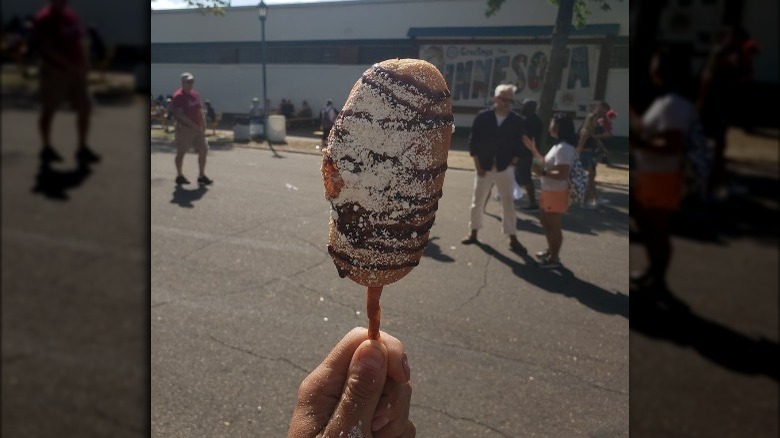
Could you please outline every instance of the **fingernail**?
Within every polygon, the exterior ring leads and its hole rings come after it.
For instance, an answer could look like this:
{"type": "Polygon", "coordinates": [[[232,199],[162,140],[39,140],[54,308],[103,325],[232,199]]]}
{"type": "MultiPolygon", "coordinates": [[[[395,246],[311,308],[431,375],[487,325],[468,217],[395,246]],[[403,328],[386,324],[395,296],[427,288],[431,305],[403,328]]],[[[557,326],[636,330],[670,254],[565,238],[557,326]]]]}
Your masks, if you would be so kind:
{"type": "Polygon", "coordinates": [[[404,352],[402,359],[402,363],[403,369],[405,373],[407,381],[409,381],[411,377],[411,373],[409,364],[408,363],[408,357],[406,353],[404,352]]]}
{"type": "Polygon", "coordinates": [[[361,363],[370,368],[378,369],[382,368],[384,361],[384,356],[383,352],[374,346],[370,342],[369,344],[363,345],[358,353],[358,359],[361,363]]]}
{"type": "Polygon", "coordinates": [[[381,415],[376,417],[372,420],[371,429],[372,432],[375,432],[387,425],[390,421],[388,417],[381,415]]]}

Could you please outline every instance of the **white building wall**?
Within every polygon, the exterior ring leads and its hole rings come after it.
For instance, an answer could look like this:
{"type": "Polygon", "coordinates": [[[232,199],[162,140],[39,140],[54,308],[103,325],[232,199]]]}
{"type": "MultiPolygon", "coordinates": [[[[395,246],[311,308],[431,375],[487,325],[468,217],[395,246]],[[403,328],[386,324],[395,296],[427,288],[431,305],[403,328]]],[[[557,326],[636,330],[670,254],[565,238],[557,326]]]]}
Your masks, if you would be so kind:
{"type": "MultiPolygon", "coordinates": [[[[513,0],[505,2],[498,14],[489,18],[485,18],[486,0],[362,0],[349,2],[335,2],[289,5],[270,5],[266,26],[266,40],[272,41],[359,39],[380,39],[407,38],[407,31],[411,27],[537,26],[554,24],[557,8],[547,0],[513,0]]],[[[205,15],[193,10],[151,11],[151,39],[152,43],[251,41],[260,40],[260,24],[255,7],[230,7],[224,16],[205,15]]],[[[595,7],[587,21],[588,24],[620,23],[619,35],[628,35],[628,1],[610,3],[613,10],[606,12],[595,7]]]]}
{"type": "MultiPolygon", "coordinates": [[[[151,66],[152,93],[154,96],[171,94],[180,87],[180,74],[186,70],[195,76],[194,89],[204,98],[209,98],[217,112],[239,113],[247,112],[253,97],[262,98],[262,65],[168,64],[156,64],[151,66]]],[[[315,113],[331,98],[336,106],[343,105],[352,87],[367,67],[354,65],[283,65],[273,64],[266,67],[268,77],[267,81],[268,97],[276,108],[282,98],[293,100],[296,110],[300,109],[302,100],[307,100],[315,113]]]]}
{"type": "MultiPolygon", "coordinates": [[[[406,39],[409,27],[476,27],[553,25],[557,9],[546,0],[507,1],[497,16],[485,18],[486,0],[361,0],[363,1],[270,6],[266,29],[267,41],[366,39],[406,39]]],[[[151,68],[152,95],[170,94],[179,87],[179,75],[186,70],[196,76],[195,87],[203,98],[209,98],[218,112],[242,113],[247,111],[252,97],[262,98],[262,65],[240,64],[153,64],[151,68]]],[[[267,96],[276,107],[282,98],[291,99],[298,110],[303,100],[307,100],[315,112],[331,98],[337,106],[343,105],[352,86],[368,65],[335,65],[267,64],[267,96]]],[[[225,16],[203,15],[196,11],[151,11],[151,43],[253,41],[260,40],[260,24],[254,7],[229,8],[225,16]]],[[[614,135],[627,136],[628,71],[610,70],[607,86],[606,99],[621,115],[615,122],[614,135]]],[[[619,35],[628,35],[628,2],[612,2],[612,11],[593,10],[587,24],[620,24],[619,35]]],[[[469,127],[473,118],[473,114],[455,114],[456,126],[469,127]]]]}
{"type": "Polygon", "coordinates": [[[629,128],[629,122],[628,118],[629,112],[628,92],[629,88],[629,69],[611,69],[609,73],[604,100],[618,113],[618,117],[613,120],[613,134],[619,136],[628,136],[629,128]]]}

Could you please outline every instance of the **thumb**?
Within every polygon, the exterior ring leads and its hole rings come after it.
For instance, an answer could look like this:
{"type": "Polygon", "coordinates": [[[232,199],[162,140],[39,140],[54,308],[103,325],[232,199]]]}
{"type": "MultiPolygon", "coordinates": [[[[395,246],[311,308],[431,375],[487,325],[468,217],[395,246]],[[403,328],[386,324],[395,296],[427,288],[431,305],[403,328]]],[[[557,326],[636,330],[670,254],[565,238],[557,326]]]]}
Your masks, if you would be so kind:
{"type": "MultiPolygon", "coordinates": [[[[326,430],[335,436],[342,431],[349,434],[359,429],[363,437],[371,437],[371,423],[384,386],[387,374],[387,351],[385,345],[378,341],[366,340],[358,348],[352,358],[347,379],[338,405],[326,430]]],[[[324,436],[330,436],[326,432],[324,436]]]]}

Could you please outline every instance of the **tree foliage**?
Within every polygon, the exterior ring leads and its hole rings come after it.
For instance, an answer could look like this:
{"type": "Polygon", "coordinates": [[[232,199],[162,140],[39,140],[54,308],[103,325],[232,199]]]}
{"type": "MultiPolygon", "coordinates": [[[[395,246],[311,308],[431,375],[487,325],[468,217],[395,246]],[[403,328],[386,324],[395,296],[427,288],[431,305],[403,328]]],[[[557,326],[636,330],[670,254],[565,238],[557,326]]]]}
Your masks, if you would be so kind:
{"type": "MultiPolygon", "coordinates": [[[[538,114],[543,123],[548,123],[552,116],[555,96],[561,85],[562,74],[566,61],[566,47],[571,28],[583,28],[590,11],[589,5],[594,5],[605,11],[610,10],[609,0],[547,0],[558,8],[555,24],[551,38],[551,45],[550,60],[539,101],[538,114]]],[[[487,0],[486,16],[489,17],[497,13],[506,0],[487,0]]],[[[547,145],[547,130],[541,132],[540,145],[547,145]]]]}
{"type": "MultiPolygon", "coordinates": [[[[197,8],[202,14],[211,13],[215,15],[224,15],[224,8],[230,6],[230,0],[185,0],[188,6],[193,8],[197,8]]],[[[151,0],[152,4],[157,0],[151,0]]]]}
{"type": "MultiPolygon", "coordinates": [[[[591,8],[597,8],[606,11],[611,11],[610,0],[576,0],[574,4],[572,25],[576,28],[582,28],[585,24],[591,12],[591,8]]],[[[486,17],[492,16],[498,12],[501,7],[507,0],[487,0],[487,7],[485,13],[486,17]]],[[[561,0],[547,0],[552,4],[557,7],[559,6],[561,0]]],[[[516,1],[525,1],[523,0],[513,0],[516,1]]],[[[620,1],[624,0],[616,0],[620,1]]]]}

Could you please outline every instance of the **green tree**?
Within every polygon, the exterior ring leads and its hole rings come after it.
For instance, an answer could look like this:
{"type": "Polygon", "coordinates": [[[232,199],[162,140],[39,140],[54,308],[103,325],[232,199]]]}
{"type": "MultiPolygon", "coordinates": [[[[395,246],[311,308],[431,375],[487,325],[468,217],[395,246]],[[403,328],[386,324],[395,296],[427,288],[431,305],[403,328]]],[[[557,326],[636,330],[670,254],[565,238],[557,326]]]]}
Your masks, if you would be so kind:
{"type": "MultiPolygon", "coordinates": [[[[566,48],[572,27],[582,28],[590,12],[589,4],[597,5],[602,10],[610,10],[609,0],[547,0],[558,8],[558,10],[552,36],[550,59],[539,102],[539,117],[547,127],[552,116],[555,94],[560,88],[562,80],[563,69],[566,63],[566,48]]],[[[496,14],[506,0],[487,0],[487,8],[485,14],[489,17],[496,14]]],[[[539,147],[546,146],[547,142],[547,129],[542,132],[539,147]]]]}
{"type": "MultiPolygon", "coordinates": [[[[189,7],[194,7],[201,11],[201,13],[211,13],[215,15],[224,15],[224,8],[230,6],[230,0],[185,0],[189,7]]],[[[153,3],[157,0],[151,0],[151,3],[153,3]]]]}

